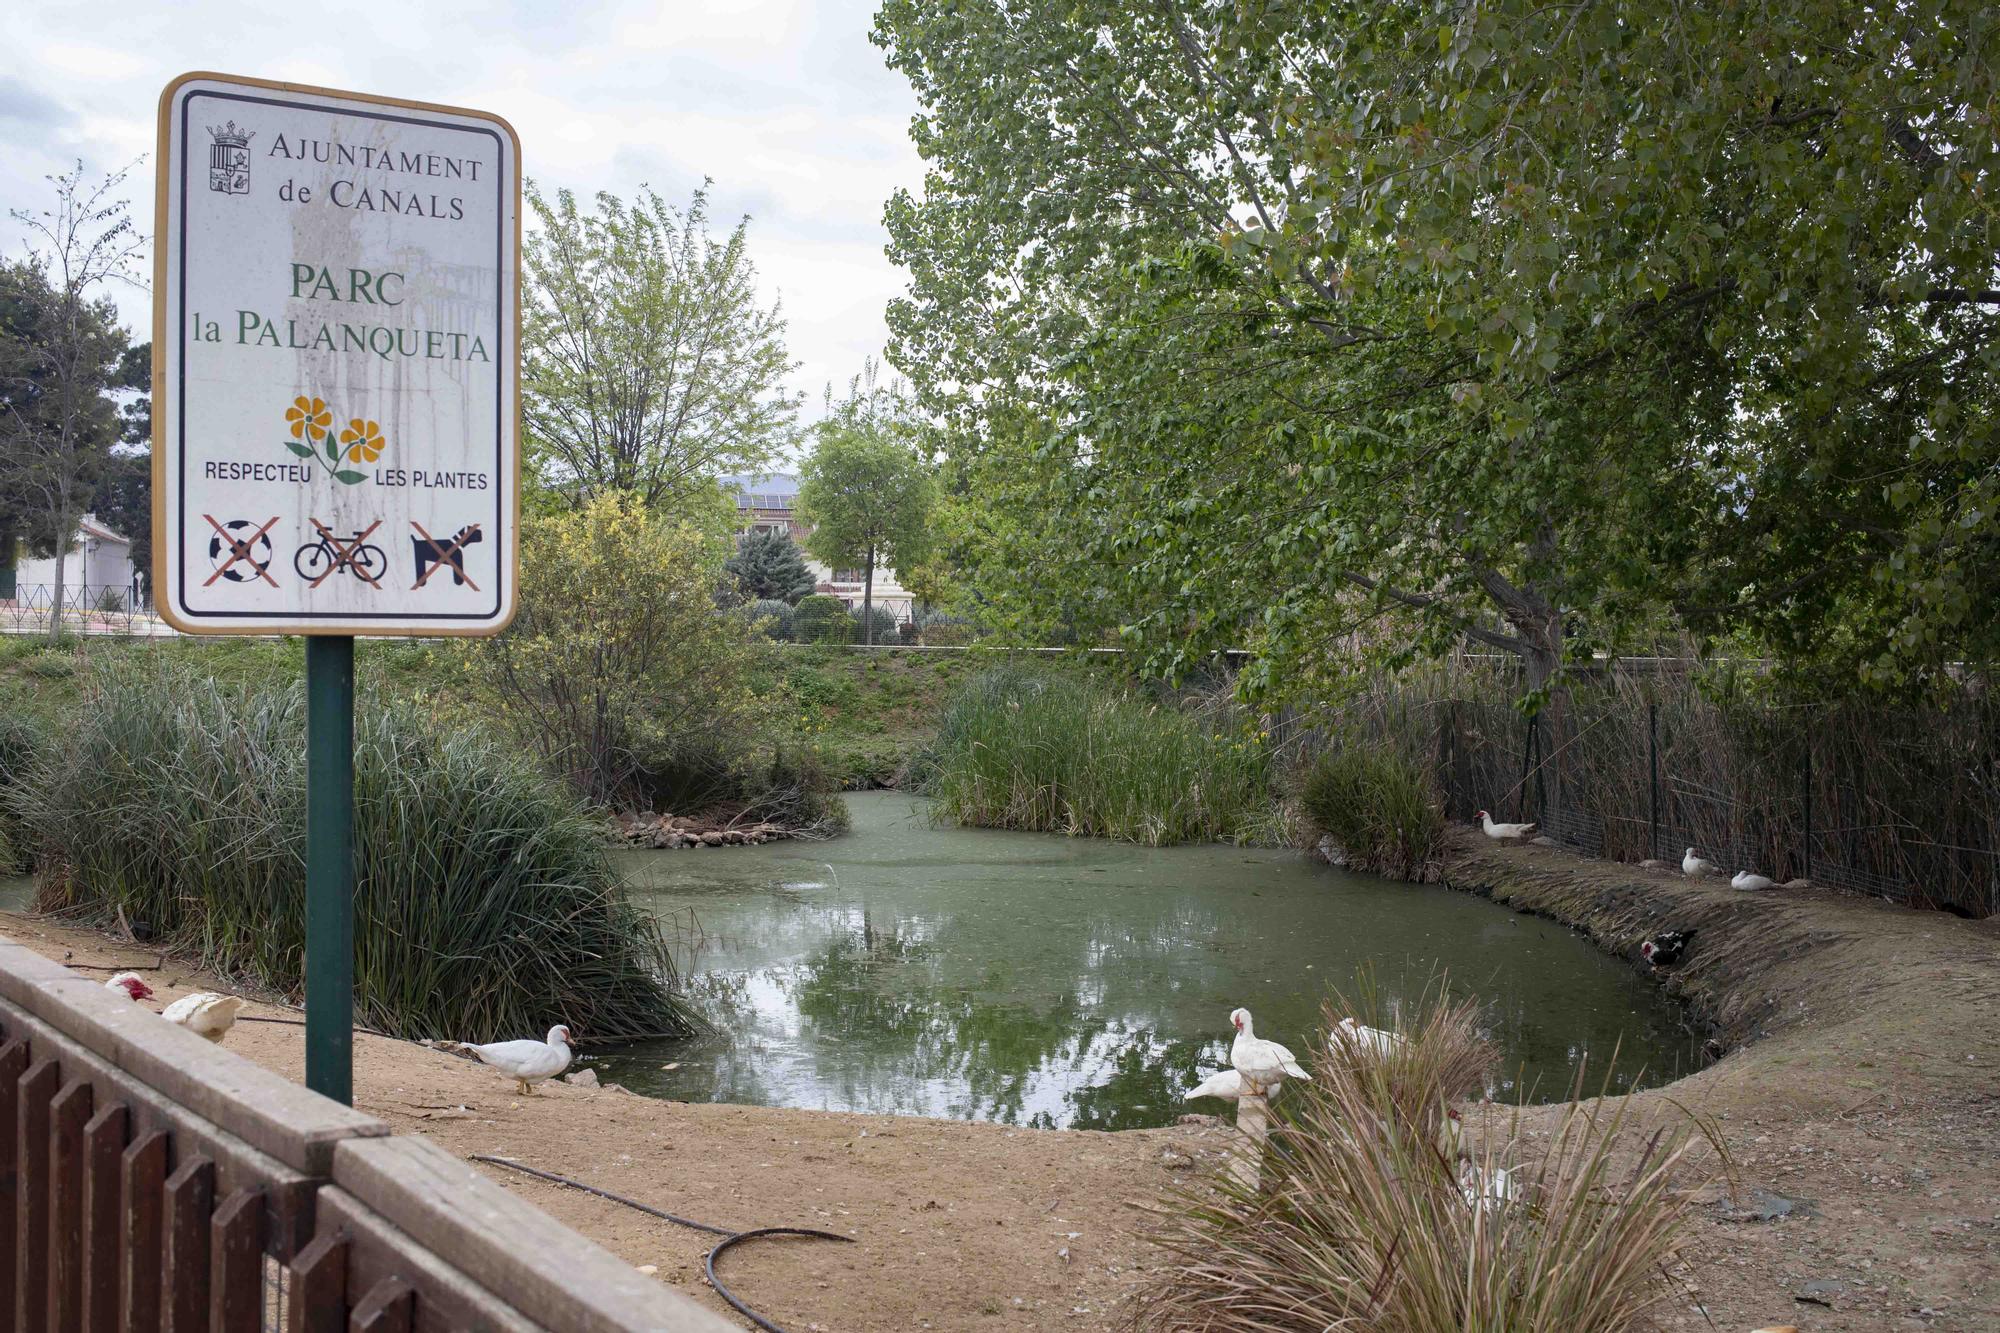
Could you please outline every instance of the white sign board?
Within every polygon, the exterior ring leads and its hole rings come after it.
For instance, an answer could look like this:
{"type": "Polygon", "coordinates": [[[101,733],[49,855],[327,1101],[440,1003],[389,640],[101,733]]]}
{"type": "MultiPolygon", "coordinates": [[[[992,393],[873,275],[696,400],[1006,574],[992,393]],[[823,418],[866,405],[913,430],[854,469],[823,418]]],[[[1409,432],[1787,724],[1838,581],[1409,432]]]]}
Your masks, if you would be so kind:
{"type": "Polygon", "coordinates": [[[155,277],[155,603],[166,620],[187,633],[495,634],[512,618],[517,588],[520,166],[518,140],[504,120],[482,113],[207,73],[180,77],[161,96],[155,277]]]}

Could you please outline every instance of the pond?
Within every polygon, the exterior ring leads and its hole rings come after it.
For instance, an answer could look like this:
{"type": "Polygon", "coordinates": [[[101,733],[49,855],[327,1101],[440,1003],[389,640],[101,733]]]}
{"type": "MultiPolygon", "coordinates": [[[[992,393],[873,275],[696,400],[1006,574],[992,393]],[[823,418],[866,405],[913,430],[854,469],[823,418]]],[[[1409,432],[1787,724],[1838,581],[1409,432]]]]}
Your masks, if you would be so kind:
{"type": "Polygon", "coordinates": [[[666,922],[694,1005],[716,1028],[712,1036],[595,1052],[600,1076],[641,1093],[675,1099],[963,1118],[1048,1127],[1125,1128],[1168,1124],[1186,1110],[1221,1111],[1222,1103],[1183,1104],[1179,1092],[1227,1064],[1228,1012],[1240,1004],[1255,1012],[1258,1032],[1305,1051],[1329,990],[1370,978],[1388,1007],[1411,1000],[1442,971],[1455,992],[1479,998],[1504,1059],[1497,1097],[1562,1098],[1582,1065],[1594,1092],[1610,1066],[1613,1086],[1657,1085],[1699,1066],[1698,1044],[1656,986],[1567,929],[1461,893],[1332,871],[1289,851],[1218,846],[1154,849],[1096,840],[932,826],[911,796],[890,792],[849,795],[853,833],[831,842],[786,842],[746,849],[618,853],[638,896],[666,922]]]}

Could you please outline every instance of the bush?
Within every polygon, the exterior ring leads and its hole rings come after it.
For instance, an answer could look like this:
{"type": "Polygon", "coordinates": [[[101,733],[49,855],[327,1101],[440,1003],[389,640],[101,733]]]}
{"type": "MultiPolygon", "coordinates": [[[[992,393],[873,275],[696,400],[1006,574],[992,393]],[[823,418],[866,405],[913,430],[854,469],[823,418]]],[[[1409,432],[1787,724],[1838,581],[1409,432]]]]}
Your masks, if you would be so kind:
{"type": "Polygon", "coordinates": [[[550,771],[562,775],[589,799],[610,806],[631,800],[642,755],[735,754],[747,744],[753,701],[745,684],[755,643],[742,617],[717,614],[711,594],[720,574],[721,548],[694,526],[660,519],[629,498],[606,494],[582,507],[532,519],[523,526],[519,615],[506,633],[470,647],[471,663],[503,700],[507,716],[550,771]]]}
{"type": "Polygon", "coordinates": [[[837,782],[819,755],[805,747],[781,746],[746,780],[746,815],[812,836],[830,836],[847,831],[850,813],[836,792],[837,782]]]}
{"type": "Polygon", "coordinates": [[[851,642],[881,644],[898,642],[898,619],[894,613],[881,606],[873,606],[866,621],[859,609],[852,613],[854,625],[851,642]],[[873,626],[873,636],[864,635],[864,627],[867,623],[873,626]]]}
{"type": "Polygon", "coordinates": [[[1403,1030],[1407,1042],[1388,1058],[1362,1056],[1330,1035],[1339,1010],[1327,1011],[1328,1034],[1310,1058],[1312,1081],[1288,1083],[1282,1101],[1289,1122],[1274,1126],[1257,1189],[1223,1178],[1203,1197],[1188,1196],[1159,1239],[1173,1260],[1136,1304],[1135,1325],[1150,1330],[1266,1331],[1487,1329],[1523,1333],[1618,1333],[1644,1324],[1644,1314],[1668,1292],[1668,1274],[1692,1210],[1681,1172],[1711,1133],[1690,1119],[1648,1133],[1626,1122],[1630,1100],[1606,1098],[1566,1105],[1552,1129],[1530,1137],[1516,1114],[1488,1113],[1489,1142],[1475,1149],[1463,1139],[1453,1103],[1476,1091],[1494,1053],[1478,1039],[1473,1006],[1447,1003],[1439,988],[1403,1030]],[[1509,1170],[1508,1190],[1489,1184],[1502,1166],[1509,1170]]]}
{"type": "Polygon", "coordinates": [[[747,617],[769,639],[781,642],[790,640],[793,633],[793,609],[791,605],[781,600],[766,599],[753,602],[746,610],[747,617]]]}
{"type": "Polygon", "coordinates": [[[802,643],[836,644],[852,642],[856,623],[840,599],[827,594],[814,594],[800,600],[793,609],[793,640],[802,643]]]}
{"type": "MultiPolygon", "coordinates": [[[[393,1034],[481,1041],[539,1034],[561,1021],[592,1042],[692,1031],[667,990],[673,971],[653,918],[633,905],[607,856],[600,822],[581,802],[529,766],[515,749],[469,728],[446,729],[421,708],[364,702],[356,718],[355,976],[358,1019],[393,1034]]],[[[18,805],[45,859],[41,906],[107,921],[118,912],[156,944],[226,974],[296,995],[304,982],[305,735],[302,692],[297,686],[232,688],[151,664],[96,674],[73,723],[41,753],[18,805]]]]}
{"type": "Polygon", "coordinates": [[[1322,753],[1307,769],[1300,788],[1300,803],[1314,841],[1326,835],[1344,852],[1348,868],[1416,882],[1433,882],[1441,875],[1447,826],[1431,776],[1424,765],[1411,759],[1386,742],[1372,745],[1349,741],[1322,753]]]}
{"type": "Polygon", "coordinates": [[[1000,668],[975,677],[948,707],[933,745],[912,763],[910,777],[935,800],[935,815],[969,825],[1110,837],[1152,845],[1197,841],[1249,840],[1269,827],[1270,807],[1265,757],[1259,748],[1217,734],[1202,721],[1175,708],[1094,682],[1034,669],[1000,668]]]}

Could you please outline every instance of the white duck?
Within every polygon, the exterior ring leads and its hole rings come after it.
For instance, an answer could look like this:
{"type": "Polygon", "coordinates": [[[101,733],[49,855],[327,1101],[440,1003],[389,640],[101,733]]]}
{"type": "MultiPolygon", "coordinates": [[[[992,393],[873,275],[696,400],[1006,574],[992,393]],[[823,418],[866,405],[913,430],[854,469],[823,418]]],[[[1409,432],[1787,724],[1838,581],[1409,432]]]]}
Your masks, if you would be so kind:
{"type": "Polygon", "coordinates": [[[1267,1095],[1266,1090],[1288,1077],[1310,1081],[1310,1076],[1298,1063],[1292,1052],[1282,1044],[1255,1037],[1251,1014],[1246,1008],[1236,1008],[1229,1016],[1237,1034],[1232,1045],[1230,1056],[1233,1069],[1240,1075],[1244,1086],[1241,1095],[1267,1095]]]}
{"type": "Polygon", "coordinates": [[[1681,863],[1684,874],[1689,877],[1698,877],[1715,873],[1719,867],[1714,863],[1701,858],[1697,855],[1695,847],[1688,847],[1681,863]]]}
{"type": "Polygon", "coordinates": [[[1504,840],[1524,838],[1532,834],[1539,825],[1533,822],[1523,823],[1496,823],[1489,812],[1482,809],[1478,813],[1484,831],[1488,837],[1498,840],[1504,840]]]}
{"type": "Polygon", "coordinates": [[[111,976],[106,983],[106,988],[123,993],[135,1002],[150,998],[154,993],[149,985],[135,973],[130,971],[124,971],[111,976]]]}
{"type": "Polygon", "coordinates": [[[1777,883],[1771,878],[1746,870],[1737,872],[1731,879],[1732,887],[1739,890],[1756,891],[1770,889],[1777,883]]]}
{"type": "Polygon", "coordinates": [[[1333,1037],[1358,1051],[1379,1057],[1386,1057],[1394,1054],[1405,1046],[1407,1040],[1395,1032],[1372,1028],[1349,1017],[1340,1020],[1332,1030],[1333,1037]]]}
{"type": "MultiPolygon", "coordinates": [[[[1213,1097],[1228,1101],[1238,1101],[1244,1094],[1244,1082],[1241,1074],[1233,1069],[1213,1074],[1200,1084],[1184,1093],[1182,1099],[1190,1101],[1203,1097],[1213,1097]]],[[[1282,1077],[1271,1081],[1266,1087],[1265,1094],[1267,1098],[1276,1095],[1282,1085],[1282,1077]]]]}
{"type": "Polygon", "coordinates": [[[168,1021],[185,1028],[213,1043],[221,1043],[246,1002],[239,997],[208,992],[195,992],[172,1002],[160,1015],[168,1021]]]}
{"type": "Polygon", "coordinates": [[[454,1046],[515,1079],[522,1094],[531,1095],[536,1084],[560,1074],[571,1064],[570,1031],[564,1024],[550,1028],[546,1041],[526,1039],[479,1045],[465,1044],[454,1046]]]}

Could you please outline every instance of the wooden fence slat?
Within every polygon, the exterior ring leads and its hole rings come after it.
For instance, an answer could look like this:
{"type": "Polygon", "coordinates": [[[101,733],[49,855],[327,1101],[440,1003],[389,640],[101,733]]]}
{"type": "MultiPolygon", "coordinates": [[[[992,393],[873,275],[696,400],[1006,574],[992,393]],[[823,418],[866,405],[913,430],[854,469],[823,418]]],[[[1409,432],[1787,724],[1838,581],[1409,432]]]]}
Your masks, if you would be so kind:
{"type": "Polygon", "coordinates": [[[335,1230],[320,1233],[304,1246],[290,1266],[292,1277],[284,1333],[345,1333],[348,1241],[344,1233],[335,1230]]]}
{"type": "Polygon", "coordinates": [[[81,1327],[88,1333],[118,1333],[119,1297],[123,1276],[121,1258],[123,1231],[120,1213],[120,1160],[127,1138],[129,1118],[126,1106],[115,1102],[99,1111],[85,1127],[83,1184],[84,1218],[82,1280],[83,1300],[81,1327]]]}
{"type": "Polygon", "coordinates": [[[82,1326],[82,1266],[84,1239],[84,1131],[93,1111],[94,1093],[90,1083],[74,1078],[64,1086],[51,1104],[51,1166],[48,1206],[51,1232],[49,1314],[51,1333],[71,1333],[82,1326]]]}
{"type": "Polygon", "coordinates": [[[374,1285],[355,1309],[349,1323],[349,1333],[411,1333],[415,1300],[413,1291],[408,1283],[398,1278],[385,1278],[374,1285]]]}
{"type": "Polygon", "coordinates": [[[16,1239],[18,1182],[17,1129],[19,1098],[18,1081],[29,1063],[29,1047],[23,1038],[16,1036],[0,1048],[0,1313],[11,1313],[14,1308],[18,1259],[16,1239]]]}
{"type": "Polygon", "coordinates": [[[209,1310],[210,1261],[210,1223],[213,1210],[214,1163],[206,1157],[196,1156],[182,1163],[167,1180],[163,1191],[164,1205],[163,1295],[164,1333],[206,1333],[209,1310]]]}
{"type": "Polygon", "coordinates": [[[19,1099],[16,1144],[18,1176],[16,1241],[17,1265],[13,1328],[24,1333],[45,1328],[48,1314],[50,1218],[48,1211],[50,1180],[50,1107],[60,1083],[60,1069],[54,1061],[45,1059],[34,1062],[18,1081],[19,1099]]]}
{"type": "Polygon", "coordinates": [[[208,1327],[211,1333],[261,1333],[264,1278],[263,1252],[265,1221],[263,1192],[257,1188],[236,1190],[216,1209],[211,1222],[211,1307],[208,1327]]]}
{"type": "Polygon", "coordinates": [[[165,1132],[155,1130],[143,1136],[125,1149],[121,1161],[121,1203],[125,1224],[125,1242],[121,1324],[126,1333],[157,1333],[161,1326],[164,1183],[169,1141],[165,1132]]]}

